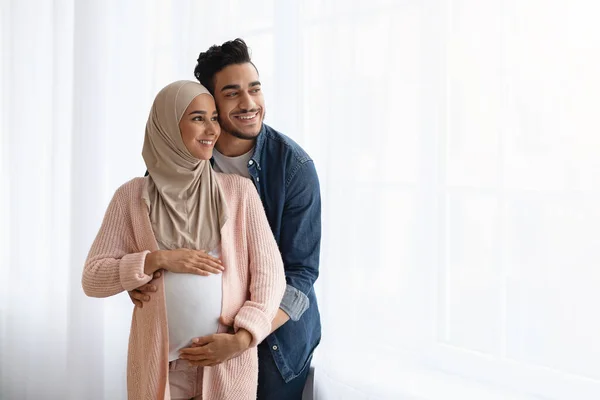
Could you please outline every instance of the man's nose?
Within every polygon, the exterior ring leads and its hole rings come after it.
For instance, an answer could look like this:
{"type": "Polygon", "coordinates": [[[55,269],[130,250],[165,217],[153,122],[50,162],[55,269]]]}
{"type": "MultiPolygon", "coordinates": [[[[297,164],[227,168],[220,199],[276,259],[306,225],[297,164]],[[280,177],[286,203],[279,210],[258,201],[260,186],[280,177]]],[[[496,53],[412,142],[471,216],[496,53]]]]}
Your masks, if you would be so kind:
{"type": "Polygon", "coordinates": [[[247,111],[252,110],[256,108],[256,104],[252,98],[248,93],[244,93],[241,98],[239,105],[241,109],[247,111]]]}

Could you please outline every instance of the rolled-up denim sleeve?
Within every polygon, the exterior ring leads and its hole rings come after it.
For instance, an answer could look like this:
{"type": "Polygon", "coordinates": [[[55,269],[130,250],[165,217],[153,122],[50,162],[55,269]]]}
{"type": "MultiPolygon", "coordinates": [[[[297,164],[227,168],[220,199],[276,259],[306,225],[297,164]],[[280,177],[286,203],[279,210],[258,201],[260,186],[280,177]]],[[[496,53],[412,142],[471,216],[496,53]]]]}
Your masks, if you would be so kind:
{"type": "Polygon", "coordinates": [[[307,296],[299,290],[293,287],[294,286],[287,285],[280,307],[293,321],[298,321],[302,315],[308,308],[310,304],[307,296]]]}
{"type": "Polygon", "coordinates": [[[282,218],[280,241],[279,245],[284,264],[287,287],[280,308],[288,314],[292,320],[297,321],[310,306],[308,295],[313,289],[314,284],[319,274],[319,264],[321,233],[321,203],[319,181],[313,161],[309,160],[299,166],[288,182],[286,193],[286,201],[282,218]]]}

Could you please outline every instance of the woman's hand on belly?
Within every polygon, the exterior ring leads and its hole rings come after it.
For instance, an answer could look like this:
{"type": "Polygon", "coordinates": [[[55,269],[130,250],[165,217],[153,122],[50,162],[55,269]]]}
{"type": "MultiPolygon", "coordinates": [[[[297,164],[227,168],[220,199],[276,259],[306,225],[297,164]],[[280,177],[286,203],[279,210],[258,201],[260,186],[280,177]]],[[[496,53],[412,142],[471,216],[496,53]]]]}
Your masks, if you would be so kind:
{"type": "Polygon", "coordinates": [[[233,334],[229,333],[220,333],[194,339],[192,347],[185,348],[180,351],[180,358],[190,361],[191,365],[204,366],[213,366],[221,363],[238,356],[250,347],[252,337],[250,333],[244,329],[239,329],[237,333],[233,334]]]}
{"type": "Polygon", "coordinates": [[[173,250],[159,250],[148,254],[145,266],[145,270],[146,274],[150,275],[155,271],[162,269],[176,273],[183,273],[207,276],[210,274],[217,274],[223,271],[224,267],[219,259],[211,256],[205,252],[200,250],[194,250],[181,248],[173,250]]]}

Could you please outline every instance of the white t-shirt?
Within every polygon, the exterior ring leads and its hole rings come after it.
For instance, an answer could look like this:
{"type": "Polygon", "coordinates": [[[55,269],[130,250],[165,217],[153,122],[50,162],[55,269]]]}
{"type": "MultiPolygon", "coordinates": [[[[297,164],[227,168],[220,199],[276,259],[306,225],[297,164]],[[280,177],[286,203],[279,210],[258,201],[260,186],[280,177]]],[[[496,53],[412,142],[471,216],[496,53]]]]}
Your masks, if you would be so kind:
{"type": "Polygon", "coordinates": [[[225,156],[219,152],[215,148],[213,151],[214,165],[213,167],[215,171],[223,173],[240,175],[247,178],[251,178],[250,174],[248,170],[248,164],[253,154],[254,148],[253,148],[248,152],[242,155],[235,157],[229,157],[225,156]]]}
{"type": "MultiPolygon", "coordinates": [[[[179,358],[179,350],[190,346],[192,339],[216,333],[218,328],[218,322],[222,309],[222,273],[205,276],[176,273],[165,271],[164,276],[165,293],[169,341],[169,362],[179,358]]],[[[220,247],[208,253],[214,257],[220,257],[220,247]]]]}

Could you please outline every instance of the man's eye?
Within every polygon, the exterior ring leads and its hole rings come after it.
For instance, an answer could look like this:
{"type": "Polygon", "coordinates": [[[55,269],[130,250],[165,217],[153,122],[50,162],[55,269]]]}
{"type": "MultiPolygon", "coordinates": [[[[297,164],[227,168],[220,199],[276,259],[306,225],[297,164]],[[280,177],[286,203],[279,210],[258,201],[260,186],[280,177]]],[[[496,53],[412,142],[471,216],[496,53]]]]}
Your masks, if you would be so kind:
{"type": "Polygon", "coordinates": [[[259,92],[261,89],[259,88],[255,88],[257,89],[253,89],[252,92],[255,93],[259,92]]]}
{"type": "Polygon", "coordinates": [[[230,92],[225,95],[227,97],[233,97],[238,93],[236,92],[230,92]]]}
{"type": "Polygon", "coordinates": [[[212,119],[210,119],[214,122],[217,122],[218,121],[218,117],[212,117],[212,119]]]}

